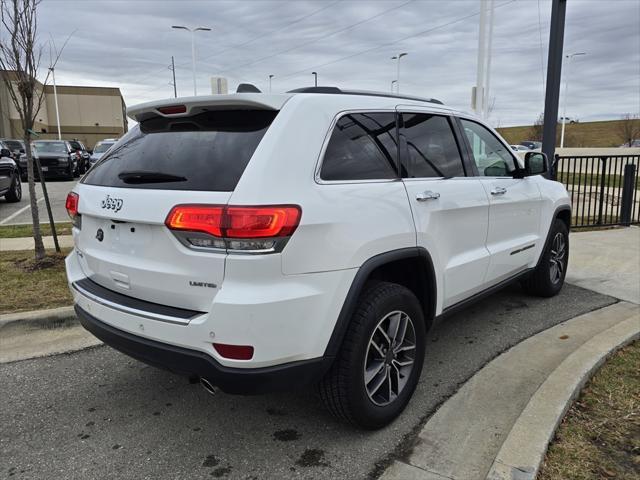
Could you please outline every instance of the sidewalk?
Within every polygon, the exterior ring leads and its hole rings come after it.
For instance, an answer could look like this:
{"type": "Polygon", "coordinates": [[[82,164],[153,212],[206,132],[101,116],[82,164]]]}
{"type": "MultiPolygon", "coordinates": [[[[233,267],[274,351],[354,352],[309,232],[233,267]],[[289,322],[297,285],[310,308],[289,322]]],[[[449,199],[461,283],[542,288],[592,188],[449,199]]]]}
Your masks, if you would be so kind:
{"type": "MultiPolygon", "coordinates": [[[[16,238],[0,238],[0,252],[3,251],[30,250],[34,249],[34,241],[32,237],[20,237],[16,238]]],[[[63,235],[58,237],[59,244],[61,248],[69,248],[73,247],[73,237],[70,235],[63,235]]],[[[42,237],[45,248],[50,249],[54,248],[53,236],[42,237]]]]}
{"type": "Polygon", "coordinates": [[[570,241],[570,262],[567,281],[617,298],[627,300],[575,318],[527,339],[496,358],[474,376],[431,417],[421,431],[411,452],[400,461],[394,461],[380,478],[386,480],[481,480],[534,480],[547,447],[572,400],[597,367],[617,348],[640,337],[640,228],[633,227],[628,229],[572,233],[570,241]]]}

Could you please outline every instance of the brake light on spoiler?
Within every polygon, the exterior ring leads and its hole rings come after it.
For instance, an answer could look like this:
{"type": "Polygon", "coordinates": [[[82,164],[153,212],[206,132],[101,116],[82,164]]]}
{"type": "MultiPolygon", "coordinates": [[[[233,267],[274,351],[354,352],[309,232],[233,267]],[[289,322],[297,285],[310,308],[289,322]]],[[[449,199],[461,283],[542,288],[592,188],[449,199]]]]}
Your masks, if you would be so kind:
{"type": "Polygon", "coordinates": [[[190,204],[188,205],[178,205],[172,208],[165,221],[166,226],[187,246],[208,249],[213,248],[250,253],[269,253],[281,250],[299,225],[301,214],[301,207],[293,205],[241,206],[190,204]]]}

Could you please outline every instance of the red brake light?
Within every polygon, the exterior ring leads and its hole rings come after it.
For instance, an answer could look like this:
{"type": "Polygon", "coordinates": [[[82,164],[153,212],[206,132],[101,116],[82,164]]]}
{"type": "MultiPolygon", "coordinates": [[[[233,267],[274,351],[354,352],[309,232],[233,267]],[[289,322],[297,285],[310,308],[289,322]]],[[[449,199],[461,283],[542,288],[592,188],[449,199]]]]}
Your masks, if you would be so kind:
{"type": "Polygon", "coordinates": [[[282,206],[248,207],[226,207],[225,218],[225,237],[230,238],[262,238],[290,236],[295,230],[298,225],[301,214],[299,206],[284,205],[282,206]]]}
{"type": "Polygon", "coordinates": [[[222,357],[230,359],[239,360],[250,360],[253,356],[254,350],[254,346],[234,345],[223,344],[217,343],[212,343],[215,349],[222,357]]]}
{"type": "Polygon", "coordinates": [[[173,208],[164,223],[171,229],[176,230],[197,231],[206,233],[218,237],[222,237],[222,220],[224,207],[220,206],[196,205],[181,205],[173,208]]]}
{"type": "Polygon", "coordinates": [[[171,106],[159,107],[157,110],[162,113],[167,115],[176,114],[186,113],[187,110],[185,105],[173,105],[171,106]]]}
{"type": "Polygon", "coordinates": [[[172,230],[180,230],[204,232],[216,237],[246,239],[285,237],[292,235],[299,223],[301,216],[300,206],[292,205],[260,206],[253,207],[231,206],[196,205],[178,205],[171,210],[164,224],[172,230]]]}
{"type": "Polygon", "coordinates": [[[78,214],[79,195],[71,191],[67,196],[65,204],[65,207],[71,219],[74,219],[78,214]]]}

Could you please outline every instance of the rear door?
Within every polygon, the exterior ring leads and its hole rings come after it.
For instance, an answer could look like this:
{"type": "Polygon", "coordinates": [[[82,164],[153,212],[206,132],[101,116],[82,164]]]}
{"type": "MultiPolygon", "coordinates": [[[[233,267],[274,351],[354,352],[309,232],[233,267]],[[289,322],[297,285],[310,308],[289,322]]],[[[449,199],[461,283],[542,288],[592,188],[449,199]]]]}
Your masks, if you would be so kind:
{"type": "Polygon", "coordinates": [[[214,297],[223,282],[226,251],[200,248],[202,239],[196,232],[179,239],[163,224],[172,207],[181,204],[226,204],[251,157],[278,112],[267,110],[217,110],[179,118],[153,116],[144,120],[120,140],[83,179],[78,188],[81,228],[75,239],[83,271],[91,280],[104,287],[141,300],[199,311],[209,311],[214,297]]]}
{"type": "Polygon", "coordinates": [[[400,108],[400,138],[403,179],[411,206],[417,232],[417,243],[428,250],[437,266],[436,271],[441,271],[442,308],[448,307],[481,290],[489,263],[489,254],[485,246],[488,224],[488,200],[485,190],[477,177],[467,176],[460,147],[454,135],[452,119],[447,116],[406,110],[400,108]]]}
{"type": "Polygon", "coordinates": [[[489,227],[487,239],[487,247],[491,255],[491,261],[485,282],[492,284],[502,281],[532,265],[534,261],[535,247],[545,239],[540,238],[540,221],[542,205],[541,193],[535,181],[531,178],[514,178],[513,174],[517,166],[516,160],[509,147],[486,127],[472,120],[460,119],[461,124],[470,154],[473,160],[479,176],[489,198],[489,227]]]}

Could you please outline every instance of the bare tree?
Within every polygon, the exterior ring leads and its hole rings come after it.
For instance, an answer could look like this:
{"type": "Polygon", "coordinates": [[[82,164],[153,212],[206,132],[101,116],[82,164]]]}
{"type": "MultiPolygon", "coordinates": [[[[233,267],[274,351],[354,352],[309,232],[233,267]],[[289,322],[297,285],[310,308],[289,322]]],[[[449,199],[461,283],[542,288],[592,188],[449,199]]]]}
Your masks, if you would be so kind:
{"type": "Polygon", "coordinates": [[[531,141],[542,141],[543,137],[544,118],[544,114],[542,112],[536,120],[533,125],[530,129],[529,134],[531,141]]]}
{"type": "Polygon", "coordinates": [[[627,146],[631,146],[632,142],[636,139],[640,138],[640,117],[637,115],[625,114],[619,122],[617,130],[619,136],[622,140],[627,146]]]}
{"type": "Polygon", "coordinates": [[[36,10],[41,0],[0,0],[0,68],[3,81],[20,118],[27,161],[28,184],[35,245],[35,257],[38,262],[46,256],[42,239],[36,195],[34,173],[34,160],[31,148],[31,141],[34,134],[33,128],[44,97],[45,87],[49,77],[48,71],[40,89],[38,87],[37,77],[43,49],[42,45],[37,44],[37,19],[36,10]]]}

